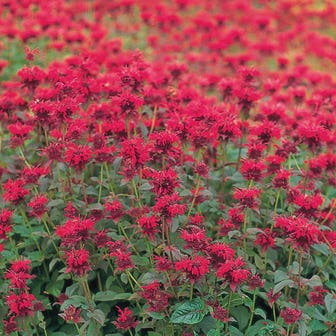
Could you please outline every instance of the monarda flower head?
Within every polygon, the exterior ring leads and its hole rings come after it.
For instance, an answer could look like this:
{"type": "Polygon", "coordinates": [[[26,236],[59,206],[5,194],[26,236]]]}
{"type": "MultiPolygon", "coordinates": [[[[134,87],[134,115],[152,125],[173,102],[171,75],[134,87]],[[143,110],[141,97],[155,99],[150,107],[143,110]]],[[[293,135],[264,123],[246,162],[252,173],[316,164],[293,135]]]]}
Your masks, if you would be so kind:
{"type": "Polygon", "coordinates": [[[29,191],[23,188],[24,183],[25,182],[21,179],[14,180],[10,179],[3,185],[3,187],[5,191],[3,194],[3,199],[8,202],[14,205],[17,205],[22,202],[25,195],[29,194],[29,191]]]}
{"type": "Polygon", "coordinates": [[[117,320],[112,323],[116,326],[116,328],[123,330],[128,330],[132,328],[134,328],[138,325],[138,321],[136,321],[135,317],[133,317],[132,311],[127,307],[126,307],[123,309],[117,306],[118,313],[118,317],[117,320]]]}
{"type": "Polygon", "coordinates": [[[185,212],[186,208],[186,204],[180,204],[178,203],[181,199],[179,195],[175,193],[171,195],[165,195],[161,197],[156,200],[156,204],[153,207],[153,211],[163,217],[167,219],[171,219],[177,215],[181,215],[185,212]]]}
{"type": "Polygon", "coordinates": [[[234,191],[233,198],[239,201],[241,206],[245,208],[247,207],[249,208],[256,209],[258,205],[258,198],[260,194],[260,190],[256,188],[249,188],[247,189],[237,189],[234,191]]]}
{"type": "Polygon", "coordinates": [[[90,147],[85,145],[82,145],[70,144],[66,150],[64,154],[65,162],[70,166],[68,167],[72,167],[77,171],[82,171],[91,159],[93,153],[90,147]]]}
{"type": "Polygon", "coordinates": [[[286,324],[293,324],[297,322],[301,317],[303,312],[297,309],[287,308],[283,310],[282,309],[280,314],[282,318],[283,317],[286,324]]]}
{"type": "Polygon", "coordinates": [[[319,241],[318,239],[320,232],[317,226],[309,222],[308,219],[301,217],[291,216],[289,217],[277,217],[275,220],[275,227],[282,229],[287,236],[286,240],[292,244],[294,249],[308,251],[313,244],[317,244],[319,241]]]}
{"type": "Polygon", "coordinates": [[[146,299],[150,307],[149,306],[149,311],[156,312],[162,311],[166,309],[169,305],[168,301],[171,296],[170,294],[161,289],[161,284],[156,281],[154,281],[146,286],[142,286],[143,291],[141,292],[141,296],[145,299],[146,299]]]}
{"type": "Polygon", "coordinates": [[[83,277],[90,269],[91,271],[91,266],[89,262],[89,251],[88,251],[83,248],[79,249],[73,249],[67,252],[66,253],[67,260],[66,258],[67,270],[66,268],[65,273],[73,273],[79,277],[83,277]]]}
{"type": "Polygon", "coordinates": [[[71,218],[66,221],[64,225],[56,227],[55,233],[61,238],[61,246],[70,246],[77,245],[81,242],[85,242],[89,239],[91,234],[93,231],[95,223],[90,219],[86,219],[82,220],[79,218],[71,218]]]}
{"type": "Polygon", "coordinates": [[[169,169],[157,172],[158,171],[152,171],[149,176],[153,179],[149,182],[153,185],[153,191],[157,196],[170,195],[174,193],[175,188],[179,187],[180,185],[177,174],[175,173],[173,169],[169,168],[169,169]]]}
{"type": "Polygon", "coordinates": [[[175,270],[184,272],[192,284],[193,283],[202,278],[205,274],[209,273],[209,269],[210,261],[206,258],[202,256],[195,256],[195,257],[182,260],[175,263],[175,270]]]}
{"type": "Polygon", "coordinates": [[[238,285],[242,284],[244,282],[250,277],[251,273],[250,271],[244,268],[246,264],[242,259],[243,258],[239,257],[236,259],[230,259],[225,262],[226,263],[221,263],[216,273],[217,277],[222,279],[226,281],[229,285],[232,291],[235,291],[238,285]]]}

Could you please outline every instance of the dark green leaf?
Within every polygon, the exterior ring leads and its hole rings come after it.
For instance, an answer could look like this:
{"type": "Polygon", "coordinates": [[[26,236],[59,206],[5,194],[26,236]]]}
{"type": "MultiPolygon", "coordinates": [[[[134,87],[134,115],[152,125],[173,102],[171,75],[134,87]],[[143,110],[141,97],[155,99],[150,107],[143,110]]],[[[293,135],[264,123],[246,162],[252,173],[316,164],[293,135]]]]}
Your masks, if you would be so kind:
{"type": "Polygon", "coordinates": [[[189,301],[183,303],[177,306],[171,317],[170,322],[173,323],[194,324],[199,323],[203,319],[207,312],[207,310],[205,306],[204,301],[199,298],[196,298],[196,299],[189,301]]]}

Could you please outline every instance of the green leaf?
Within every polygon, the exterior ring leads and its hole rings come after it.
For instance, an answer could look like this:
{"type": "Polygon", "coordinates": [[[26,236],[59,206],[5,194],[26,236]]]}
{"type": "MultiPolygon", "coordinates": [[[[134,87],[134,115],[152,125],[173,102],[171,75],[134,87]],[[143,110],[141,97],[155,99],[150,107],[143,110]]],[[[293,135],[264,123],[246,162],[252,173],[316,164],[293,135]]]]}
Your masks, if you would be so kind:
{"type": "Polygon", "coordinates": [[[106,291],[102,292],[99,292],[95,294],[95,301],[111,301],[124,300],[128,300],[131,296],[133,294],[129,293],[117,293],[113,291],[106,291]]]}
{"type": "Polygon", "coordinates": [[[153,187],[152,185],[147,182],[146,182],[142,184],[139,189],[142,191],[147,191],[152,189],[153,187]]]}
{"type": "Polygon", "coordinates": [[[60,295],[64,285],[64,281],[63,280],[61,281],[53,281],[48,283],[46,287],[46,291],[52,295],[56,297],[60,295]]]}
{"type": "Polygon", "coordinates": [[[290,279],[285,279],[287,280],[284,280],[275,285],[273,289],[273,294],[275,294],[281,291],[283,288],[287,286],[291,287],[296,284],[294,282],[294,281],[290,279]]]}
{"type": "Polygon", "coordinates": [[[92,312],[88,312],[87,314],[90,319],[91,317],[96,320],[99,324],[103,326],[105,321],[105,315],[103,311],[99,309],[96,309],[92,312]]]}
{"type": "Polygon", "coordinates": [[[284,280],[288,279],[288,276],[286,272],[285,274],[285,272],[281,270],[277,270],[274,274],[274,282],[277,283],[284,280]]]}
{"type": "Polygon", "coordinates": [[[211,329],[207,334],[207,336],[221,336],[221,331],[217,329],[211,329]]]}
{"type": "Polygon", "coordinates": [[[146,266],[150,264],[150,262],[148,258],[147,257],[135,256],[137,255],[133,256],[132,257],[132,261],[133,261],[135,265],[140,266],[146,266]]]}
{"type": "Polygon", "coordinates": [[[239,330],[244,330],[247,325],[249,320],[250,314],[249,310],[246,307],[242,306],[240,307],[235,307],[237,308],[230,309],[230,312],[237,321],[239,326],[239,330]]]}
{"type": "Polygon", "coordinates": [[[325,303],[326,309],[328,313],[328,314],[332,314],[336,309],[336,299],[332,294],[328,293],[325,297],[324,301],[325,303]]]}
{"type": "Polygon", "coordinates": [[[53,199],[55,200],[50,200],[52,201],[48,202],[48,207],[56,207],[62,205],[64,205],[64,203],[63,199],[53,199]]]}
{"type": "Polygon", "coordinates": [[[313,333],[314,332],[320,332],[327,331],[328,329],[328,328],[325,324],[320,321],[314,319],[314,321],[313,319],[309,325],[313,333]]]}
{"type": "Polygon", "coordinates": [[[165,316],[158,312],[154,312],[148,311],[147,314],[154,319],[159,320],[165,319],[164,318],[165,316]]]}
{"type": "Polygon", "coordinates": [[[322,282],[319,276],[318,275],[314,275],[309,279],[303,279],[302,281],[304,285],[307,285],[312,288],[318,286],[322,286],[322,282]]]}
{"type": "Polygon", "coordinates": [[[261,316],[262,318],[266,320],[267,319],[265,311],[260,308],[256,308],[255,311],[255,315],[261,316]]]}
{"type": "Polygon", "coordinates": [[[188,301],[177,306],[170,319],[170,322],[180,324],[180,323],[189,324],[195,324],[201,322],[207,312],[204,301],[199,298],[190,301],[188,301]]]}
{"type": "Polygon", "coordinates": [[[243,336],[244,334],[239,330],[233,326],[230,326],[229,329],[230,333],[228,334],[231,336],[243,336]]]}

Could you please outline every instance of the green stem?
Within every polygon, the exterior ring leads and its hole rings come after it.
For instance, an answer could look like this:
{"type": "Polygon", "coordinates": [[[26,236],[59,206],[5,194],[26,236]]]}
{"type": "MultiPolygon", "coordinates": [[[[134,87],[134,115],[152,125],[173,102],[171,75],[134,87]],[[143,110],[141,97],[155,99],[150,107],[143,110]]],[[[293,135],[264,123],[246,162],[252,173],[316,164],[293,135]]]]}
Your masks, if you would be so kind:
{"type": "Polygon", "coordinates": [[[196,199],[197,198],[200,186],[201,180],[201,179],[199,175],[197,176],[195,192],[193,197],[192,202],[189,209],[187,217],[189,218],[190,216],[195,203],[196,199]]]}
{"type": "MultiPolygon", "coordinates": [[[[230,309],[232,297],[232,292],[230,289],[228,304],[228,317],[230,313],[230,309]]],[[[225,331],[228,332],[229,322],[228,320],[225,324],[225,331]]]]}
{"type": "Polygon", "coordinates": [[[129,238],[123,226],[121,225],[123,224],[119,224],[118,226],[123,235],[129,244],[137,255],[140,256],[139,252],[136,249],[129,238]]]}
{"type": "Polygon", "coordinates": [[[98,203],[100,203],[101,199],[102,190],[103,176],[103,171],[104,167],[105,166],[101,165],[100,170],[100,183],[99,188],[98,203]]]}
{"type": "Polygon", "coordinates": [[[126,274],[128,275],[130,279],[132,279],[135,284],[142,290],[142,287],[141,286],[131,273],[127,270],[126,269],[126,274]]]}
{"type": "Polygon", "coordinates": [[[275,303],[272,304],[272,309],[273,315],[274,323],[277,323],[276,311],[275,307],[275,303]]]}
{"type": "Polygon", "coordinates": [[[79,336],[83,336],[81,331],[77,323],[74,323],[76,329],[79,335],[79,336]]]}
{"type": "Polygon", "coordinates": [[[255,310],[256,293],[256,289],[255,288],[253,295],[253,300],[252,304],[251,315],[250,317],[248,326],[246,330],[245,335],[249,335],[247,333],[252,324],[255,310]]]}
{"type": "Polygon", "coordinates": [[[190,288],[190,299],[189,297],[190,301],[193,299],[193,283],[191,283],[190,288]]]}
{"type": "Polygon", "coordinates": [[[299,252],[299,257],[298,255],[299,260],[299,264],[298,277],[298,286],[297,293],[296,304],[296,308],[298,308],[299,304],[300,295],[301,291],[301,280],[302,264],[302,258],[303,260],[302,254],[303,253],[299,252]]]}

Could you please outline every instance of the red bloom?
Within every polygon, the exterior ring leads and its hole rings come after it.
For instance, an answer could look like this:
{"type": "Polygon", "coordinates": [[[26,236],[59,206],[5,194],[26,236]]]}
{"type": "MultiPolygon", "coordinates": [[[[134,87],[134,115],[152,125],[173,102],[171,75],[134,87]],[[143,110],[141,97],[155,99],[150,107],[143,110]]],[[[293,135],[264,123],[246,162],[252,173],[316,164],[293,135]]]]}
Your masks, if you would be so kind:
{"type": "Polygon", "coordinates": [[[70,144],[66,150],[64,154],[65,162],[71,167],[78,171],[82,171],[85,167],[87,163],[91,160],[93,152],[89,146],[82,145],[70,144]]]}
{"type": "Polygon", "coordinates": [[[8,306],[10,310],[10,314],[13,314],[17,316],[21,316],[23,317],[28,315],[32,316],[34,311],[33,308],[33,303],[36,299],[34,295],[24,292],[18,294],[12,293],[7,297],[6,301],[8,306]]]}
{"type": "Polygon", "coordinates": [[[63,313],[60,313],[59,316],[61,316],[64,320],[68,322],[79,323],[83,321],[83,319],[80,315],[81,313],[81,309],[76,307],[72,305],[71,305],[64,309],[63,313]]]}
{"type": "Polygon", "coordinates": [[[324,299],[324,294],[329,292],[321,286],[315,286],[314,288],[313,286],[313,291],[309,293],[309,305],[315,305],[320,304],[318,305],[323,305],[325,304],[324,299]]]}
{"type": "Polygon", "coordinates": [[[90,235],[94,228],[95,223],[89,219],[82,220],[79,218],[72,218],[67,220],[63,226],[57,226],[55,232],[62,240],[60,245],[67,246],[72,246],[78,244],[78,243],[87,241],[90,237],[90,235]]]}
{"type": "Polygon", "coordinates": [[[280,292],[273,294],[273,290],[272,287],[268,293],[266,293],[266,295],[268,299],[268,304],[272,307],[275,302],[280,298],[281,294],[281,292],[280,292]]]}
{"type": "Polygon", "coordinates": [[[112,323],[119,329],[125,330],[129,330],[130,328],[134,328],[138,325],[138,321],[135,320],[135,317],[133,317],[132,312],[128,307],[126,307],[122,310],[121,308],[117,306],[118,312],[118,316],[117,320],[112,323]]]}
{"type": "Polygon", "coordinates": [[[19,327],[16,321],[15,320],[15,316],[11,316],[9,319],[9,321],[3,320],[5,334],[6,336],[10,336],[13,332],[20,331],[19,327]]]}
{"type": "Polygon", "coordinates": [[[19,260],[17,261],[13,261],[10,268],[5,274],[5,278],[10,280],[10,288],[14,288],[25,291],[29,288],[27,284],[27,280],[29,280],[35,277],[29,273],[31,269],[30,265],[31,261],[29,260],[19,260]]]}
{"type": "Polygon", "coordinates": [[[156,269],[160,272],[164,272],[170,270],[172,267],[171,261],[167,258],[166,257],[154,256],[154,260],[156,261],[156,266],[155,264],[156,269]]]}
{"type": "Polygon", "coordinates": [[[243,268],[245,265],[245,263],[240,256],[237,259],[233,260],[228,260],[224,263],[221,263],[216,273],[216,274],[218,278],[222,278],[229,283],[230,287],[232,291],[235,291],[236,287],[241,284],[249,278],[251,274],[249,270],[243,268]]]}
{"type": "Polygon", "coordinates": [[[317,226],[311,223],[306,219],[302,217],[291,216],[287,218],[285,217],[278,217],[276,220],[275,227],[281,228],[287,236],[286,240],[293,244],[293,249],[302,249],[308,251],[313,244],[317,244],[319,242],[318,238],[320,232],[317,226]]]}
{"type": "Polygon", "coordinates": [[[182,204],[178,204],[178,203],[181,199],[177,193],[175,193],[171,195],[165,195],[161,197],[156,200],[156,204],[153,207],[153,211],[168,219],[170,219],[176,216],[176,215],[180,215],[184,214],[186,207],[186,205],[182,204]]]}
{"type": "Polygon", "coordinates": [[[48,202],[48,201],[47,197],[43,196],[37,196],[33,198],[28,204],[32,209],[30,213],[31,216],[35,216],[39,218],[41,218],[43,214],[47,211],[46,206],[46,205],[48,202]]]}
{"type": "Polygon", "coordinates": [[[159,222],[158,218],[152,215],[153,216],[145,216],[141,217],[138,219],[138,223],[140,227],[143,234],[147,236],[150,240],[154,240],[155,239],[155,235],[158,231],[159,233],[158,226],[158,222],[159,222]]]}
{"type": "Polygon", "coordinates": [[[193,283],[201,278],[206,274],[209,273],[209,267],[210,261],[204,257],[200,256],[195,256],[194,258],[190,258],[175,262],[175,270],[185,272],[191,283],[193,283]]]}
{"type": "Polygon", "coordinates": [[[71,272],[80,277],[83,277],[91,268],[89,261],[89,251],[88,251],[83,248],[79,249],[80,250],[73,249],[70,251],[66,252],[66,256],[67,258],[66,262],[68,267],[65,271],[65,273],[69,273],[71,272]]]}
{"type": "Polygon", "coordinates": [[[200,250],[204,249],[207,244],[208,239],[207,239],[205,234],[205,230],[200,228],[196,226],[189,226],[188,228],[181,231],[181,235],[180,236],[186,243],[184,247],[185,249],[189,249],[200,250]]]}
{"type": "Polygon", "coordinates": [[[168,170],[158,172],[156,171],[151,172],[150,176],[153,180],[150,183],[154,186],[153,190],[156,194],[157,196],[170,195],[173,193],[175,188],[180,186],[177,176],[177,175],[172,168],[166,169],[168,170]]]}
{"type": "Polygon", "coordinates": [[[3,199],[15,205],[18,205],[23,199],[25,195],[29,194],[29,191],[23,188],[24,182],[20,179],[15,180],[9,179],[3,186],[3,187],[5,191],[3,194],[3,199]]]}
{"type": "Polygon", "coordinates": [[[248,189],[237,189],[234,191],[233,198],[239,201],[242,207],[257,208],[258,204],[257,198],[258,198],[260,194],[260,190],[256,188],[250,188],[248,189]]]}
{"type": "Polygon", "coordinates": [[[275,233],[270,231],[271,230],[267,228],[262,232],[257,234],[256,241],[255,239],[254,245],[256,246],[260,246],[261,248],[262,253],[265,253],[268,249],[269,248],[275,248],[275,238],[276,234],[275,233]]]}
{"type": "Polygon", "coordinates": [[[146,299],[148,304],[150,305],[149,310],[150,311],[157,312],[165,310],[169,305],[168,299],[172,296],[159,288],[162,286],[156,281],[155,281],[145,286],[142,286],[143,292],[141,292],[141,296],[146,299]]]}
{"type": "Polygon", "coordinates": [[[286,308],[285,310],[281,310],[280,316],[281,315],[284,319],[286,324],[292,324],[296,322],[301,318],[302,312],[302,311],[296,309],[286,308]]]}
{"type": "Polygon", "coordinates": [[[15,123],[8,126],[8,129],[12,135],[10,140],[11,142],[11,146],[15,148],[23,144],[25,140],[29,138],[28,135],[32,130],[32,126],[19,123],[15,123]]]}
{"type": "Polygon", "coordinates": [[[244,178],[248,180],[259,181],[263,176],[263,170],[267,167],[261,162],[256,162],[252,160],[244,160],[241,167],[241,172],[244,178]]]}
{"type": "Polygon", "coordinates": [[[281,169],[277,171],[275,176],[273,179],[272,183],[275,188],[280,188],[287,189],[290,175],[291,175],[290,171],[284,170],[285,169],[281,169]]]}
{"type": "Polygon", "coordinates": [[[7,235],[11,232],[11,228],[12,224],[11,221],[12,211],[11,211],[7,209],[3,209],[0,213],[0,239],[7,239],[7,235]]]}
{"type": "Polygon", "coordinates": [[[126,270],[134,268],[135,266],[131,258],[131,252],[120,252],[115,254],[116,258],[115,265],[116,263],[116,272],[121,271],[121,272],[126,270]]]}
{"type": "Polygon", "coordinates": [[[234,258],[235,253],[233,249],[224,243],[218,242],[214,242],[216,243],[209,244],[206,249],[209,254],[211,257],[211,262],[217,267],[221,264],[227,262],[225,261],[230,260],[234,258]]]}
{"type": "Polygon", "coordinates": [[[117,199],[116,199],[111,202],[108,202],[108,200],[105,204],[105,210],[106,218],[113,219],[111,220],[117,221],[123,216],[125,212],[122,203],[117,199]]]}

